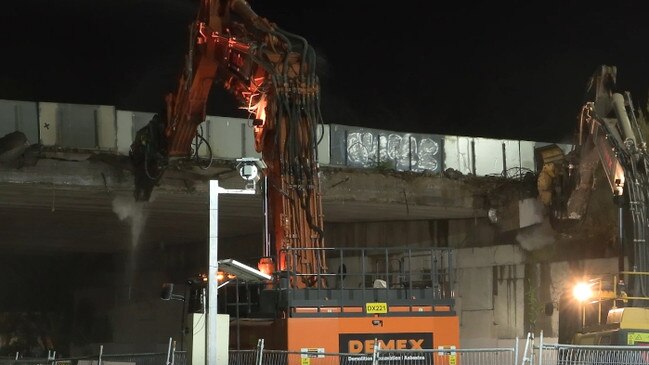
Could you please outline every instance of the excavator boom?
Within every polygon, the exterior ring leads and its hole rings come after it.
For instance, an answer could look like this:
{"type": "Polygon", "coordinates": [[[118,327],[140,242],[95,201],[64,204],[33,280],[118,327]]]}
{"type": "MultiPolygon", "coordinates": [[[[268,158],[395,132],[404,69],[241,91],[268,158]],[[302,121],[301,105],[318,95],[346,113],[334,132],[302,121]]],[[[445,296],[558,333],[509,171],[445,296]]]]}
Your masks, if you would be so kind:
{"type": "MultiPolygon", "coordinates": [[[[276,251],[263,254],[275,257],[278,271],[318,273],[326,271],[326,263],[318,248],[323,248],[323,221],[318,173],[316,130],[321,118],[319,107],[320,97],[319,81],[315,71],[315,53],[304,38],[285,31],[256,14],[245,0],[203,0],[189,33],[189,49],[176,91],[166,96],[166,110],[154,118],[149,125],[138,132],[130,153],[135,175],[135,199],[141,201],[148,201],[154,187],[159,181],[167,167],[176,160],[190,157],[198,126],[205,120],[207,103],[212,85],[218,80],[222,80],[222,86],[234,95],[253,120],[256,151],[260,152],[267,167],[265,174],[268,181],[268,201],[273,230],[271,239],[276,251]],[[286,249],[305,249],[293,250],[293,255],[286,255],[286,249]]],[[[295,286],[309,286],[315,284],[314,276],[304,276],[295,286]]]]}
{"type": "MultiPolygon", "coordinates": [[[[589,304],[599,305],[598,322],[603,317],[602,302],[606,301],[614,308],[623,302],[632,307],[649,307],[649,248],[647,244],[647,230],[649,226],[649,161],[646,144],[636,114],[630,93],[619,91],[616,86],[617,70],[615,66],[601,65],[588,82],[586,101],[580,111],[573,150],[565,156],[561,153],[552,152],[558,146],[540,152],[543,166],[538,179],[539,195],[548,208],[550,220],[556,231],[569,234],[577,231],[589,213],[588,208],[592,205],[591,194],[596,188],[596,171],[601,166],[610,189],[617,215],[617,238],[619,271],[612,281],[612,296],[600,295],[589,304]],[[628,269],[625,263],[628,258],[628,269]]],[[[577,342],[604,332],[592,332],[585,336],[574,336],[577,342]]]]}

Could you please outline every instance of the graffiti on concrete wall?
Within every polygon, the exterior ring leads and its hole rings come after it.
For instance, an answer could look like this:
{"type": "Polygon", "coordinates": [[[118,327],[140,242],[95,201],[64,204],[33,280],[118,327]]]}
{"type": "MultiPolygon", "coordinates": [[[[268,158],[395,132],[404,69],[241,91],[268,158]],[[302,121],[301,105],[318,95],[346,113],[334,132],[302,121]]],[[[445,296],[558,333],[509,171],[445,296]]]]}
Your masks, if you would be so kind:
{"type": "Polygon", "coordinates": [[[353,167],[376,168],[390,168],[398,171],[431,172],[439,172],[442,168],[442,153],[443,149],[441,136],[392,132],[388,131],[364,129],[340,126],[333,126],[332,131],[332,162],[353,167]],[[335,150],[341,153],[336,156],[335,150]]]}

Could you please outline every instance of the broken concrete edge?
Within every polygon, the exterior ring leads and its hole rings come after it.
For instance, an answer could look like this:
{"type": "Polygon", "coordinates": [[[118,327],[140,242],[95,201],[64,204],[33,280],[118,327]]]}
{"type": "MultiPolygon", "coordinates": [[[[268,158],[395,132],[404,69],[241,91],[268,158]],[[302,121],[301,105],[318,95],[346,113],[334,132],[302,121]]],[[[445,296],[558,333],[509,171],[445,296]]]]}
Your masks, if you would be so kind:
{"type": "MultiPolygon", "coordinates": [[[[485,216],[490,206],[506,204],[516,196],[511,188],[521,185],[521,181],[496,176],[482,177],[452,174],[405,172],[382,169],[361,169],[342,166],[320,165],[321,189],[324,201],[358,201],[419,206],[443,206],[475,210],[476,216],[485,216]],[[497,199],[493,199],[494,192],[501,192],[497,199]]],[[[38,160],[32,166],[10,167],[0,164],[0,183],[23,184],[43,184],[62,189],[76,189],[80,188],[127,191],[133,190],[132,168],[128,156],[103,151],[49,147],[40,147],[38,160]]],[[[170,194],[207,194],[209,190],[209,181],[215,179],[222,181],[224,186],[234,187],[243,186],[236,168],[236,162],[229,160],[212,160],[207,168],[201,168],[195,161],[178,159],[172,162],[155,190],[159,193],[170,194]]]]}

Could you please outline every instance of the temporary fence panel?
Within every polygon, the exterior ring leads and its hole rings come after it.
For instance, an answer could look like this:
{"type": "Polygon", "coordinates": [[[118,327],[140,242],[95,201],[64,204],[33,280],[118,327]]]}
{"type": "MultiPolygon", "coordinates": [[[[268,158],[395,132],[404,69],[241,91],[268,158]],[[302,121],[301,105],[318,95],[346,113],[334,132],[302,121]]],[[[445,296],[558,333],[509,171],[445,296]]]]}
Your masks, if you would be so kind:
{"type": "Polygon", "coordinates": [[[260,353],[256,350],[229,350],[228,365],[255,365],[257,360],[257,355],[260,353]]]}
{"type": "Polygon", "coordinates": [[[629,365],[645,365],[649,364],[649,347],[640,345],[632,346],[583,345],[553,344],[544,344],[542,331],[539,340],[540,344],[536,345],[534,334],[528,333],[527,340],[520,365],[629,365]]]}
{"type": "MultiPolygon", "coordinates": [[[[167,364],[168,354],[166,353],[144,353],[140,354],[133,354],[111,355],[102,355],[102,365],[110,365],[110,363],[124,365],[152,365],[167,364]]],[[[83,364],[79,363],[76,365],[97,365],[95,364],[83,364]]]]}
{"type": "MultiPolygon", "coordinates": [[[[101,365],[187,365],[185,353],[176,352],[173,357],[173,363],[166,353],[149,353],[133,354],[111,355],[101,355],[101,365]]],[[[0,365],[93,365],[100,365],[99,355],[92,356],[65,358],[50,359],[44,358],[22,358],[18,359],[4,358],[0,358],[0,365]]]]}
{"type": "Polygon", "coordinates": [[[461,365],[515,365],[517,360],[517,347],[513,348],[496,348],[474,349],[462,349],[446,348],[426,350],[399,350],[387,349],[383,350],[379,349],[374,352],[372,365],[461,365]]]}
{"type": "Polygon", "coordinates": [[[359,365],[372,365],[372,356],[364,353],[327,353],[318,348],[311,349],[305,349],[299,352],[293,352],[278,350],[263,350],[259,359],[259,353],[253,353],[245,351],[230,351],[229,365],[326,365],[346,365],[350,364],[359,365]]]}
{"type": "Polygon", "coordinates": [[[0,357],[0,365],[187,365],[187,357],[185,351],[175,351],[175,342],[170,338],[168,352],[144,353],[120,354],[107,354],[103,352],[103,346],[100,346],[99,353],[96,355],[62,358],[55,358],[56,353],[51,351],[46,358],[29,358],[21,357],[19,353],[12,357],[0,357]]]}
{"type": "Polygon", "coordinates": [[[295,352],[271,350],[230,351],[229,365],[356,365],[489,365],[516,365],[518,355],[518,346],[510,348],[462,349],[449,348],[414,350],[375,349],[374,353],[326,353],[316,348],[295,352]]]}
{"type": "Polygon", "coordinates": [[[587,346],[557,345],[542,345],[535,349],[534,358],[534,364],[543,365],[576,365],[587,364],[597,365],[601,364],[612,365],[645,365],[649,364],[649,348],[642,346],[603,346],[599,345],[587,346]]]}

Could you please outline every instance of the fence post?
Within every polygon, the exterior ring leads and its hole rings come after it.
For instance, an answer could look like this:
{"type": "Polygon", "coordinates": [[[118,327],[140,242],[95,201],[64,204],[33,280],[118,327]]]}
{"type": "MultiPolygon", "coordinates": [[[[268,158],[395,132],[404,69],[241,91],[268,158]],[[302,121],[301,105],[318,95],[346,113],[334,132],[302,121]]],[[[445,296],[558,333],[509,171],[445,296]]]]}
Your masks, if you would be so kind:
{"type": "Polygon", "coordinates": [[[528,359],[528,349],[533,346],[533,333],[529,332],[528,332],[522,362],[522,364],[531,364],[530,359],[529,357],[528,359]],[[532,340],[532,343],[529,342],[532,340]]]}
{"type": "Polygon", "coordinates": [[[173,365],[175,364],[175,360],[176,344],[177,344],[176,341],[173,341],[173,343],[171,355],[171,365],[173,365]]]}
{"type": "Polygon", "coordinates": [[[514,364],[516,364],[518,363],[519,349],[519,338],[517,335],[515,339],[514,357],[514,364]]]}
{"type": "Polygon", "coordinates": [[[47,361],[49,363],[50,363],[54,364],[55,362],[56,355],[56,351],[50,350],[48,350],[47,361]]]}
{"type": "Polygon", "coordinates": [[[98,359],[98,365],[102,365],[103,348],[103,345],[100,345],[100,349],[98,359]]]}
{"type": "Polygon", "coordinates": [[[539,355],[539,362],[538,360],[539,365],[542,365],[543,363],[543,356],[542,358],[543,350],[543,331],[541,331],[540,334],[539,355]]]}
{"type": "Polygon", "coordinates": [[[166,364],[169,365],[171,363],[170,358],[171,358],[172,344],[172,337],[169,338],[169,339],[167,355],[166,364]]]}
{"type": "Polygon", "coordinates": [[[257,351],[256,365],[262,365],[263,352],[264,344],[264,340],[263,338],[258,340],[257,351]]]}
{"type": "Polygon", "coordinates": [[[379,353],[380,349],[380,345],[378,341],[379,340],[375,338],[374,341],[374,347],[372,357],[372,365],[378,365],[379,353]]]}

